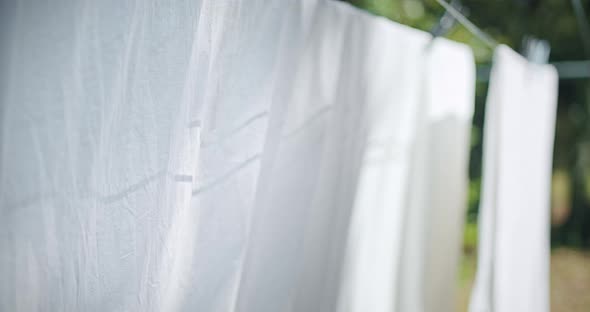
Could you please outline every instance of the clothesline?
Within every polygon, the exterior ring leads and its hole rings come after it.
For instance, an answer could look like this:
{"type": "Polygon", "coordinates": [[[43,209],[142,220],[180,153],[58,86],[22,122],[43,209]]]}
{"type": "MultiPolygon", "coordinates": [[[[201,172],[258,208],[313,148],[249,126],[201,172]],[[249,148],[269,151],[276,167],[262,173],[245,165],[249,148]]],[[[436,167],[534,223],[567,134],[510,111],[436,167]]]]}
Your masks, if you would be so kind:
{"type": "Polygon", "coordinates": [[[496,41],[489,35],[483,31],[478,27],[474,24],[465,16],[450,4],[448,2],[441,0],[436,0],[437,4],[438,3],[450,14],[462,25],[469,31],[483,42],[489,46],[490,48],[494,49],[500,44],[496,41]]]}
{"type": "MultiPolygon", "coordinates": [[[[581,60],[579,61],[565,61],[555,62],[549,63],[555,67],[559,75],[560,80],[590,78],[590,60],[581,60]]],[[[477,80],[481,82],[485,82],[489,81],[491,65],[481,65],[477,67],[477,80]]]]}
{"type": "MultiPolygon", "coordinates": [[[[475,36],[492,49],[494,49],[500,44],[472,22],[458,10],[449,3],[443,0],[436,0],[449,14],[475,36]]],[[[565,79],[575,79],[590,78],[590,60],[582,60],[580,61],[563,61],[551,63],[557,69],[560,80],[565,79]]],[[[484,65],[477,68],[477,77],[478,81],[489,81],[490,65],[484,65]]]]}

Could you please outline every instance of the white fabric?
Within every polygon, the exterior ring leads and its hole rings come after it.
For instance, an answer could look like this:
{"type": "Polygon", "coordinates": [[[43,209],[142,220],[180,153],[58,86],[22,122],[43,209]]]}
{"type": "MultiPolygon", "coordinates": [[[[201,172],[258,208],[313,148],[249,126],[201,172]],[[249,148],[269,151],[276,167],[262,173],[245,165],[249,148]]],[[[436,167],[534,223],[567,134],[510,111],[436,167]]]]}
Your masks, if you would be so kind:
{"type": "Polygon", "coordinates": [[[424,311],[435,312],[453,312],[457,310],[455,306],[459,263],[462,250],[464,224],[467,205],[468,171],[472,122],[475,100],[475,65],[471,49],[467,46],[441,39],[437,39],[431,53],[427,87],[428,85],[427,102],[429,106],[427,112],[428,123],[424,128],[428,133],[428,150],[425,154],[428,162],[424,165],[428,170],[425,182],[428,186],[428,191],[424,197],[428,199],[426,203],[427,222],[425,234],[424,293],[424,311]]]}
{"type": "Polygon", "coordinates": [[[475,71],[472,53],[468,47],[437,37],[429,48],[427,59],[428,63],[423,82],[425,91],[421,99],[423,112],[416,124],[416,140],[413,147],[408,191],[402,225],[402,244],[400,252],[399,278],[396,290],[399,297],[396,311],[455,311],[454,303],[457,268],[459,264],[459,259],[466,200],[469,142],[474,100],[475,71]]]}
{"type": "MultiPolygon", "coordinates": [[[[343,272],[338,311],[393,311],[395,300],[394,286],[397,279],[397,262],[399,258],[399,245],[404,195],[407,191],[407,177],[422,87],[423,69],[425,62],[426,49],[431,39],[430,35],[365,14],[359,22],[363,28],[353,33],[355,45],[353,58],[356,62],[356,73],[343,88],[347,92],[356,86],[363,92],[354,96],[343,94],[343,100],[349,101],[351,109],[362,103],[361,123],[352,124],[348,122],[343,124],[344,129],[354,130],[341,139],[360,141],[360,164],[355,163],[357,178],[357,190],[350,190],[357,195],[348,202],[339,203],[339,209],[353,209],[349,232],[339,234],[348,237],[345,268],[343,272]]],[[[354,116],[355,112],[349,108],[346,114],[354,116]]],[[[338,157],[349,157],[343,154],[338,157]]]]}
{"type": "Polygon", "coordinates": [[[455,311],[455,292],[466,204],[467,176],[471,123],[474,107],[475,68],[471,50],[466,46],[440,38],[435,40],[429,50],[427,71],[425,76],[422,119],[418,123],[416,144],[413,152],[409,191],[403,225],[403,244],[401,253],[400,277],[397,290],[399,294],[398,311],[455,311]]]}
{"type": "Polygon", "coordinates": [[[479,221],[479,242],[477,275],[470,305],[470,312],[506,312],[510,311],[539,312],[549,311],[549,205],[551,168],[557,95],[558,76],[553,66],[532,64],[505,46],[500,46],[495,52],[486,110],[484,141],[483,193],[479,221]]]}
{"type": "MultiPolygon", "coordinates": [[[[230,0],[176,0],[165,4],[155,1],[93,1],[41,3],[26,1],[3,3],[0,63],[7,66],[1,73],[0,222],[0,311],[270,311],[381,311],[394,308],[403,218],[416,130],[423,117],[424,68],[430,35],[361,12],[347,5],[330,1],[230,0]]],[[[458,64],[471,59],[460,47],[448,47],[432,58],[443,66],[439,55],[460,55],[458,64]]],[[[459,100],[472,91],[461,71],[458,76],[459,100]]],[[[454,96],[454,92],[428,88],[432,98],[454,96]]],[[[433,110],[428,120],[433,121],[455,110],[444,108],[441,115],[433,110]]],[[[444,74],[442,69],[433,69],[433,77],[444,74]]]]}
{"type": "Polygon", "coordinates": [[[414,75],[405,73],[407,83],[414,82],[418,87],[404,99],[412,104],[414,116],[395,113],[398,118],[412,120],[412,124],[390,123],[393,117],[385,114],[375,115],[391,128],[385,133],[403,133],[405,129],[416,133],[406,137],[395,137],[384,144],[374,144],[371,156],[382,161],[367,161],[363,167],[366,178],[360,180],[359,193],[351,230],[351,258],[355,260],[348,269],[356,274],[349,283],[355,287],[344,297],[353,302],[345,304],[350,311],[454,311],[454,293],[464,218],[470,131],[474,100],[474,65],[472,53],[466,46],[437,38],[419,51],[409,53],[420,56],[413,68],[414,75]]]}
{"type": "Polygon", "coordinates": [[[289,62],[292,28],[305,32],[307,2],[262,1],[176,1],[164,4],[156,1],[60,1],[49,3],[23,1],[4,3],[3,20],[11,30],[0,45],[4,62],[2,99],[0,269],[0,311],[228,311],[233,303],[255,190],[270,104],[282,96],[274,86],[281,81],[277,64],[289,62]]]}

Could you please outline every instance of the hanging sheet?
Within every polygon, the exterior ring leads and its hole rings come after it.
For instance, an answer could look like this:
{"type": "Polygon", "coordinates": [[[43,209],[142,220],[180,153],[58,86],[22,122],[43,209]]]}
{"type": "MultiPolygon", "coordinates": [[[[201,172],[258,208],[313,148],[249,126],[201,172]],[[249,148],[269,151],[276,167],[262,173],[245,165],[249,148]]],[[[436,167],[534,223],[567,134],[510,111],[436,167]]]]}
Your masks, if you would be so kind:
{"type": "Polygon", "coordinates": [[[479,220],[479,241],[477,274],[470,305],[470,312],[549,311],[549,233],[550,229],[549,210],[551,170],[557,96],[558,76],[553,66],[530,63],[506,46],[500,46],[495,52],[486,110],[484,140],[484,158],[482,199],[479,220]]]}
{"type": "Polygon", "coordinates": [[[419,108],[429,101],[420,96],[427,90],[434,96],[442,91],[427,87],[425,72],[429,35],[358,11],[347,5],[331,1],[217,0],[158,2],[87,1],[41,3],[28,1],[2,2],[0,48],[1,78],[0,174],[0,311],[245,311],[384,311],[395,307],[408,182],[415,181],[412,170],[416,130],[426,111],[419,108]]]}
{"type": "Polygon", "coordinates": [[[373,312],[390,303],[397,256],[396,244],[406,178],[407,164],[416,120],[425,49],[431,38],[428,34],[363,13],[345,4],[327,2],[318,7],[317,17],[294,78],[292,95],[278,118],[281,128],[269,142],[274,150],[273,162],[263,169],[259,211],[252,225],[253,233],[247,256],[239,306],[244,311],[344,311],[366,307],[373,312]],[[368,212],[372,228],[358,224],[368,212]],[[349,234],[351,213],[356,214],[355,219],[353,234],[349,234]],[[368,253],[361,250],[368,247],[368,253]]]}
{"type": "Polygon", "coordinates": [[[166,3],[155,1],[58,1],[46,4],[35,1],[3,2],[2,26],[2,94],[0,206],[0,311],[228,311],[232,304],[256,186],[261,153],[266,135],[267,117],[272,101],[281,98],[279,64],[289,63],[293,36],[307,31],[308,2],[258,1],[177,1],[166,3]]]}
{"type": "Polygon", "coordinates": [[[468,167],[471,125],[474,106],[475,69],[471,48],[442,38],[436,38],[428,49],[427,66],[423,83],[424,92],[421,99],[423,113],[419,115],[416,127],[416,140],[413,150],[408,195],[402,233],[403,244],[400,253],[399,278],[396,291],[399,295],[396,311],[455,311],[455,295],[464,221],[468,180],[467,171],[468,167]]]}
{"type": "Polygon", "coordinates": [[[403,82],[398,81],[377,99],[391,98],[388,103],[378,99],[373,104],[376,109],[369,127],[370,131],[349,234],[350,242],[340,307],[341,311],[453,311],[455,285],[465,205],[469,137],[473,110],[474,64],[469,47],[438,38],[433,40],[424,36],[421,42],[414,41],[417,35],[401,27],[396,38],[406,38],[405,49],[386,52],[410,66],[397,69],[388,80],[394,81],[399,73],[403,73],[403,82]],[[405,92],[394,88],[401,87],[405,92]]]}

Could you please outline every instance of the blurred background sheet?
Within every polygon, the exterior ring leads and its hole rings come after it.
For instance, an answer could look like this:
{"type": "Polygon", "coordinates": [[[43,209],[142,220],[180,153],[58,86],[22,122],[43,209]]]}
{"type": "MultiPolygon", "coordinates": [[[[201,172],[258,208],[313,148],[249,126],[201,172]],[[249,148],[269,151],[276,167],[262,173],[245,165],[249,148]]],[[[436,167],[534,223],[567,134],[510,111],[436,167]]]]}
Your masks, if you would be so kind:
{"type": "Polygon", "coordinates": [[[495,53],[486,109],[483,184],[483,193],[479,221],[479,253],[477,273],[470,306],[470,312],[507,311],[549,311],[549,267],[550,193],[552,154],[554,136],[558,78],[557,73],[551,65],[540,65],[531,63],[506,46],[499,46],[495,53]]]}
{"type": "Polygon", "coordinates": [[[456,287],[448,287],[456,282],[460,260],[463,228],[465,217],[468,176],[469,146],[474,105],[475,67],[471,49],[465,45],[437,37],[428,48],[427,65],[424,77],[423,92],[421,102],[423,114],[416,124],[416,141],[413,152],[411,167],[410,185],[403,225],[403,246],[400,255],[400,278],[398,284],[399,301],[397,311],[456,311],[455,303],[456,287]]]}

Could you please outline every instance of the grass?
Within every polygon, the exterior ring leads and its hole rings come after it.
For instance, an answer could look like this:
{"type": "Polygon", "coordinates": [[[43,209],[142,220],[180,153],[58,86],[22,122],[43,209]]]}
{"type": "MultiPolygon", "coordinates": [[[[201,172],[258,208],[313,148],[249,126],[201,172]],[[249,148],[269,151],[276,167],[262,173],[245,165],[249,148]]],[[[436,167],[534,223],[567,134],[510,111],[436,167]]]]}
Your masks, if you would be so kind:
{"type": "MultiPolygon", "coordinates": [[[[569,248],[557,248],[552,251],[551,256],[550,278],[551,280],[551,312],[590,312],[590,252],[569,248]]],[[[467,311],[472,286],[475,275],[476,267],[476,254],[474,246],[465,246],[458,278],[457,304],[458,311],[463,312],[467,311]]],[[[466,242],[468,235],[473,235],[467,233],[470,229],[466,228],[466,242]]]]}

